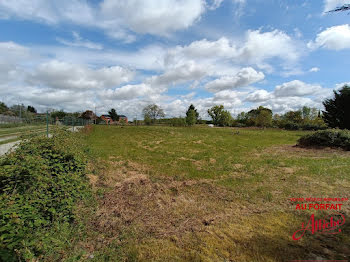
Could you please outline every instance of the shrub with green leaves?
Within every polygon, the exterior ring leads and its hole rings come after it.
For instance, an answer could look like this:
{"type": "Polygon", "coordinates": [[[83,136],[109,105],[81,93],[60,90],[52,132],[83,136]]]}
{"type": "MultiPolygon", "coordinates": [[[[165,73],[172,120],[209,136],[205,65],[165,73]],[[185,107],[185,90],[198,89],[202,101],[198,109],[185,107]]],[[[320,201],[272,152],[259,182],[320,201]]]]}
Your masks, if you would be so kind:
{"type": "Polygon", "coordinates": [[[89,195],[89,185],[85,173],[86,159],[83,142],[80,135],[58,129],[51,138],[40,136],[21,142],[15,152],[10,153],[0,159],[0,260],[9,261],[15,258],[29,260],[40,255],[40,236],[56,223],[65,223],[74,221],[74,209],[76,203],[89,195]]]}
{"type": "Polygon", "coordinates": [[[298,140],[298,145],[308,147],[315,147],[319,146],[324,147],[335,147],[342,148],[346,150],[350,150],[350,131],[348,130],[329,129],[327,130],[317,131],[317,132],[303,136],[298,140]]]}

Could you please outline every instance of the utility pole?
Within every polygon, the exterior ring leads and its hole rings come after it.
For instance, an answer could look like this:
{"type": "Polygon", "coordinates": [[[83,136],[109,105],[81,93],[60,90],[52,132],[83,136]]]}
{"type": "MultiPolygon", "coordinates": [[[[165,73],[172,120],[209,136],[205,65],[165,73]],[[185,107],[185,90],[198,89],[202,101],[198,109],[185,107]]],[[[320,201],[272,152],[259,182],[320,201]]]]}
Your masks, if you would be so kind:
{"type": "Polygon", "coordinates": [[[95,112],[94,123],[96,126],[97,119],[96,108],[96,104],[95,107],[95,112]]]}
{"type": "Polygon", "coordinates": [[[47,109],[46,116],[46,129],[47,137],[49,137],[49,126],[48,115],[48,111],[47,109]]]}

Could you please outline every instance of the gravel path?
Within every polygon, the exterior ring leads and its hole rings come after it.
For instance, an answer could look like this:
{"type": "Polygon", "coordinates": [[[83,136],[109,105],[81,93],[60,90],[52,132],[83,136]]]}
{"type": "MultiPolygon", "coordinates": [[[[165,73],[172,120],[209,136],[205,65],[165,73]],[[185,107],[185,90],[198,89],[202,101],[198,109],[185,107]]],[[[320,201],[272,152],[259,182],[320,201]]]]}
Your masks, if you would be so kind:
{"type": "Polygon", "coordinates": [[[17,136],[5,136],[7,137],[2,137],[0,138],[0,142],[13,139],[19,137],[17,136]]]}
{"type": "Polygon", "coordinates": [[[0,156],[4,155],[5,154],[12,149],[12,150],[16,148],[16,145],[20,142],[18,141],[14,141],[16,142],[12,142],[5,144],[0,145],[0,156]]]}

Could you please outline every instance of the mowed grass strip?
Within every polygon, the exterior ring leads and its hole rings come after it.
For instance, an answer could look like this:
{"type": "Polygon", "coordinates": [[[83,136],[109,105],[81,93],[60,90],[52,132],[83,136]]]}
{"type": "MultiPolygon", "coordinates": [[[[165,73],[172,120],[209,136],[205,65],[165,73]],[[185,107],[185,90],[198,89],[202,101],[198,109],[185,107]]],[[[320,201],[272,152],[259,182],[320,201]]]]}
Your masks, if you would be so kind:
{"type": "Polygon", "coordinates": [[[9,135],[19,134],[30,131],[34,131],[42,129],[43,129],[47,126],[41,125],[38,125],[34,126],[23,126],[11,128],[1,128],[0,126],[0,136],[9,135]]]}
{"type": "MultiPolygon", "coordinates": [[[[90,220],[91,236],[85,245],[94,248],[95,262],[117,257],[121,261],[129,260],[142,261],[284,261],[294,259],[344,259],[350,254],[349,221],[343,228],[342,235],[307,235],[300,241],[293,241],[291,236],[310,216],[313,211],[297,211],[289,199],[293,197],[349,197],[350,181],[350,153],[340,150],[328,149],[318,150],[295,147],[297,139],[307,132],[272,129],[239,129],[239,135],[231,128],[211,128],[203,127],[181,128],[149,126],[96,126],[87,138],[95,160],[90,163],[90,180],[100,197],[99,206],[95,216],[90,220]],[[102,238],[106,245],[101,245],[102,238]]],[[[349,212],[349,202],[341,208],[347,218],[349,212]]],[[[324,212],[313,212],[317,216],[324,217],[324,212]]]]}

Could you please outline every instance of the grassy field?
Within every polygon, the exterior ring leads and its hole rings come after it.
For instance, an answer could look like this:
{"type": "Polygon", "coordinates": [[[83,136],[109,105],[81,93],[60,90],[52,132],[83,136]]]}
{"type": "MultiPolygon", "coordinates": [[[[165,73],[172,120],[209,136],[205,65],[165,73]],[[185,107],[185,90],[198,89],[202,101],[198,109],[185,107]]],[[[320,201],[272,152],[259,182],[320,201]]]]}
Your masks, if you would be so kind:
{"type": "MultiPolygon", "coordinates": [[[[350,152],[332,149],[306,149],[295,147],[297,139],[307,132],[266,129],[240,129],[238,134],[232,128],[218,128],[196,127],[192,128],[115,126],[95,126],[87,138],[93,158],[90,164],[88,176],[98,197],[98,206],[94,215],[88,219],[89,233],[79,247],[94,255],[92,261],[286,261],[296,259],[347,259],[350,253],[350,229],[348,220],[338,235],[307,234],[299,241],[292,240],[292,233],[301,228],[301,223],[309,220],[311,213],[318,217],[325,215],[320,211],[298,211],[288,198],[303,197],[349,197],[350,187],[350,152]]],[[[347,201],[342,209],[347,219],[349,212],[349,205],[347,201]]]]}

